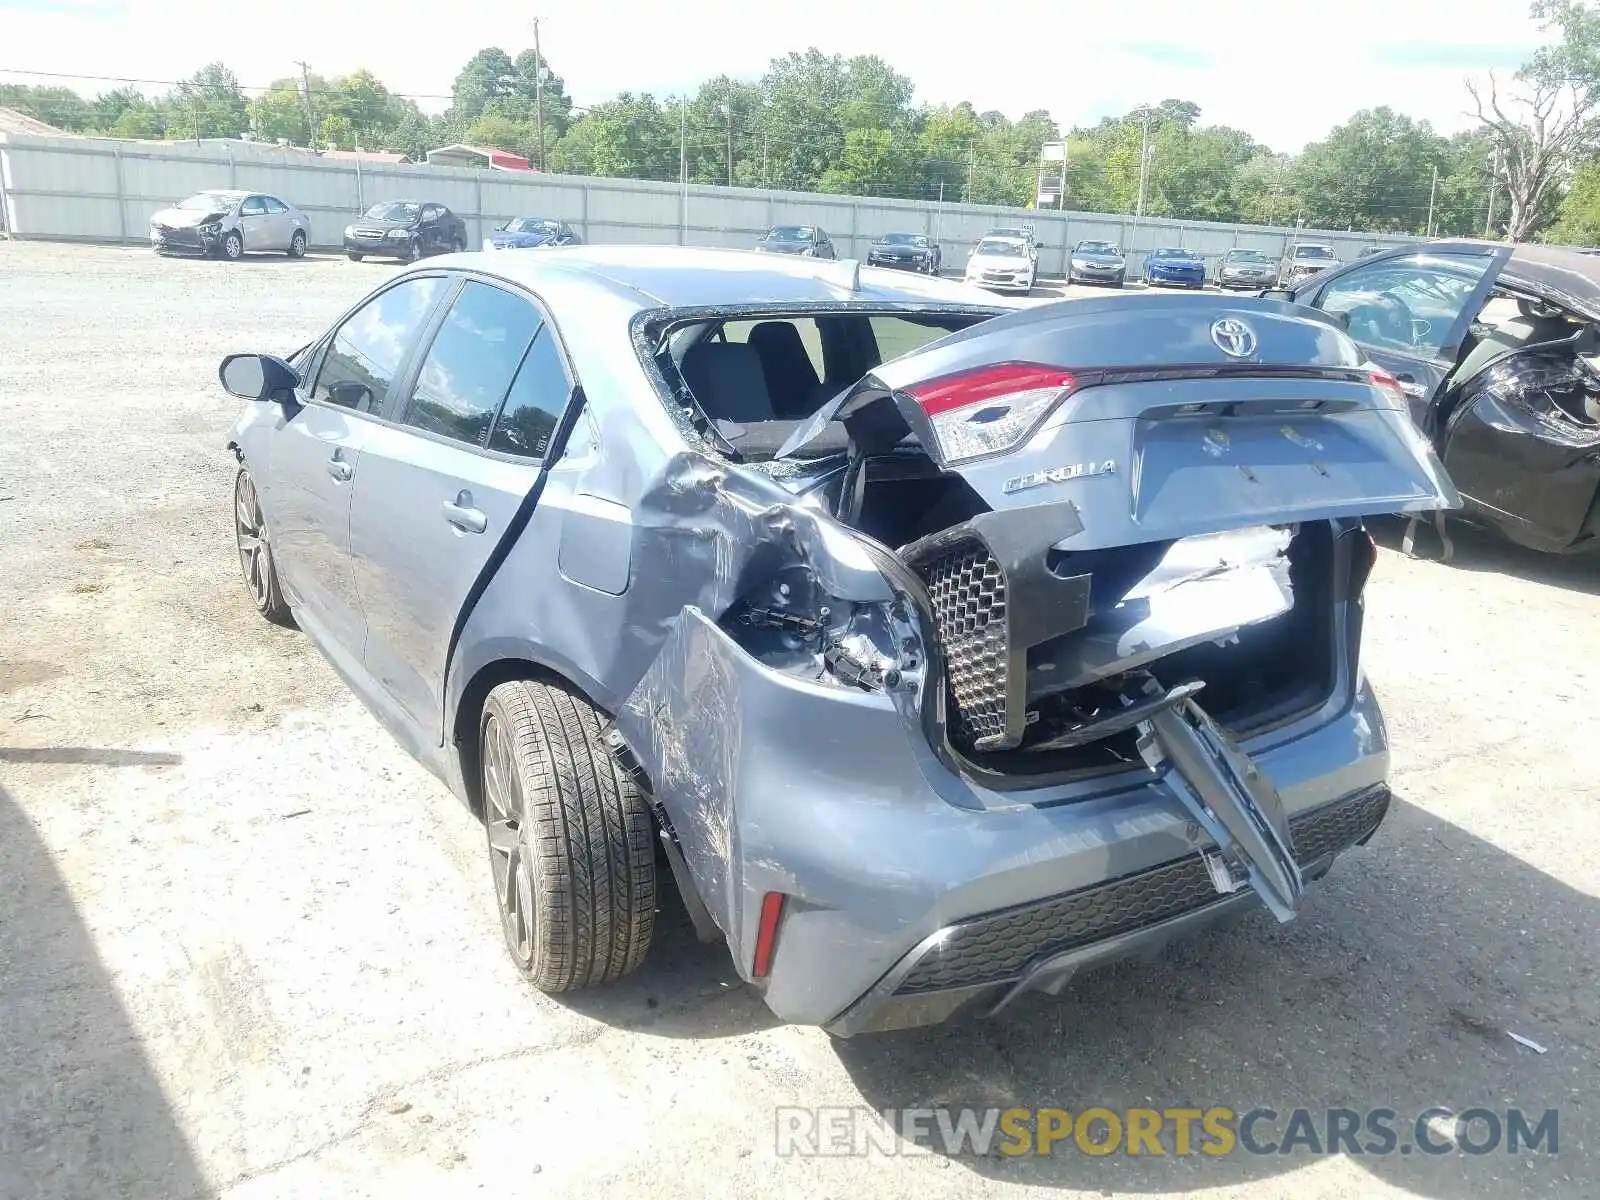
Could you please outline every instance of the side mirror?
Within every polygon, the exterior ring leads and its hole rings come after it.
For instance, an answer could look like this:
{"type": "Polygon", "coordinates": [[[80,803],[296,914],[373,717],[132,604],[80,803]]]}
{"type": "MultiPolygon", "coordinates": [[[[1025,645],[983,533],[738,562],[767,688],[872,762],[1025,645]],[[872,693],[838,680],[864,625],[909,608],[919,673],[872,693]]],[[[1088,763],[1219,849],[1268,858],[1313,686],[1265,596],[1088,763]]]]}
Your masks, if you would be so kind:
{"type": "Polygon", "coordinates": [[[1260,297],[1285,302],[1294,302],[1295,293],[1291,289],[1275,287],[1266,289],[1260,293],[1260,297]]]}
{"type": "Polygon", "coordinates": [[[284,400],[292,396],[294,390],[299,384],[298,374],[287,362],[274,356],[257,354],[234,354],[224,359],[219,368],[219,379],[226,391],[239,398],[254,401],[284,400]]]}

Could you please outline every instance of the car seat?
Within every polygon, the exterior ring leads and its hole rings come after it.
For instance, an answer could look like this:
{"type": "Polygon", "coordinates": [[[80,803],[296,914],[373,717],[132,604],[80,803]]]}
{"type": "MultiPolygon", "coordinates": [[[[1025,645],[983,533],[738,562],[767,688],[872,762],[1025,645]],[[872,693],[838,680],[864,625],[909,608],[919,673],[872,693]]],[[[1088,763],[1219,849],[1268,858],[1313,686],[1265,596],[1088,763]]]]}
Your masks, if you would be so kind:
{"type": "Polygon", "coordinates": [[[1447,378],[1446,390],[1454,389],[1480,372],[1492,362],[1505,354],[1528,346],[1569,337],[1578,331],[1579,326],[1563,317],[1522,316],[1502,322],[1482,335],[1447,378]]]}
{"type": "Polygon", "coordinates": [[[761,358],[752,346],[740,343],[703,341],[694,344],[685,352],[680,367],[681,376],[706,414],[713,419],[737,422],[760,422],[774,420],[775,414],[761,358]]]}
{"type": "Polygon", "coordinates": [[[772,320],[753,325],[748,336],[748,343],[759,356],[775,414],[781,418],[797,419],[808,416],[820,405],[823,390],[811,358],[805,348],[800,332],[791,321],[772,320]]]}

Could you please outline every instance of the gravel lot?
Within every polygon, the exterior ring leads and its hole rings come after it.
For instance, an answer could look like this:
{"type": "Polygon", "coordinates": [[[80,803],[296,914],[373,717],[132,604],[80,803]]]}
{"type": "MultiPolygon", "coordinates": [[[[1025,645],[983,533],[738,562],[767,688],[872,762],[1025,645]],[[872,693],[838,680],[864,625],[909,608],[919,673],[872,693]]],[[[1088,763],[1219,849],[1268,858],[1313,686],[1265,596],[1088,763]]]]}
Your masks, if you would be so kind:
{"type": "Polygon", "coordinates": [[[0,243],[0,1180],[0,1197],[304,1197],[511,1195],[1013,1196],[1030,1193],[1334,1197],[1594,1196],[1596,1082],[1599,1077],[1600,739],[1595,736],[1600,563],[1545,560],[1466,534],[1451,566],[1384,553],[1370,589],[1366,663],[1388,707],[1400,802],[1371,846],[1345,856],[1290,926],[1259,915],[1185,943],[1164,960],[1087,978],[1063,997],[1030,999],[1004,1020],[836,1044],[817,1030],[779,1027],[733,974],[724,950],[694,944],[674,898],[646,969],[616,988],[557,1002],[525,987],[501,949],[478,826],[369,719],[299,634],[267,626],[250,609],[232,549],[225,433],[237,409],[214,382],[218,357],[234,349],[293,349],[393,268],[338,260],[160,261],[143,249],[0,243]],[[1106,1158],[775,1159],[772,1112],[777,1105],[941,1105],[1176,1106],[1560,1108],[1560,1156],[1106,1158]],[[1544,1056],[1505,1039],[1502,1029],[1535,1038],[1544,1056]]]}

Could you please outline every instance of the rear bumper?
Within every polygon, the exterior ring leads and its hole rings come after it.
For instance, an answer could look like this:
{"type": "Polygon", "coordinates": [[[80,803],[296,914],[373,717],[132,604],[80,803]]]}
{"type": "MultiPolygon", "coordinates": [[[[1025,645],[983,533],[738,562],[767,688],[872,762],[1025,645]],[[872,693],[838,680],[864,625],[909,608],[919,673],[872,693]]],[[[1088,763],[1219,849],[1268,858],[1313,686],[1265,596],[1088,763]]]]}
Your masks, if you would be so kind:
{"type": "MultiPolygon", "coordinates": [[[[670,821],[707,911],[726,936],[739,973],[763,989],[767,1005],[784,1021],[823,1025],[840,1034],[938,1020],[976,1000],[972,988],[1014,987],[1044,959],[1065,952],[1051,925],[997,976],[929,977],[929,988],[901,995],[899,982],[943,944],[945,933],[1012,910],[1034,908],[1196,857],[1210,843],[1164,775],[1142,769],[1022,791],[996,792],[945,767],[916,723],[884,694],[847,692],[770,670],[745,654],[714,623],[690,608],[617,719],[670,821]],[[763,897],[771,891],[787,896],[768,978],[752,979],[763,897]]],[[[1389,761],[1386,732],[1376,700],[1364,684],[1353,689],[1343,667],[1333,697],[1321,708],[1289,725],[1240,742],[1277,786],[1289,819],[1385,784],[1389,761]]],[[[1130,933],[1193,913],[1135,909],[1110,911],[1125,923],[1098,930],[1096,943],[1119,938],[1105,953],[1137,951],[1130,933]]],[[[1200,909],[1254,900],[1186,893],[1200,909]]],[[[1027,985],[1045,986],[1069,964],[1059,964],[1027,985]]]]}
{"type": "MultiPolygon", "coordinates": [[[[1198,852],[1162,865],[1072,892],[946,926],[919,943],[871,991],[826,1027],[837,1036],[886,1031],[946,1020],[959,1014],[993,1015],[1027,992],[1056,993],[1080,972],[1123,959],[1152,956],[1171,941],[1252,906],[1254,898],[1247,891],[1221,897],[1214,889],[1198,852]]],[[[1291,821],[1297,859],[1307,881],[1322,877],[1340,852],[1369,840],[1387,814],[1391,794],[1386,785],[1376,785],[1295,816],[1291,821]]]]}

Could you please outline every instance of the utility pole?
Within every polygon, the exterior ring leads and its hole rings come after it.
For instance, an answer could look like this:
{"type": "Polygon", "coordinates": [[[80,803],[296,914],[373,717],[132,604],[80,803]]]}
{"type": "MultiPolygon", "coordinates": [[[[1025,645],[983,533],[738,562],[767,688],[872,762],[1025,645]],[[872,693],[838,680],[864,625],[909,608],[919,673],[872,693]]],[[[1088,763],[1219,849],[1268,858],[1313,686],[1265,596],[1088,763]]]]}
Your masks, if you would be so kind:
{"type": "Polygon", "coordinates": [[[975,150],[969,146],[969,168],[966,194],[964,196],[964,201],[970,203],[970,197],[973,191],[975,163],[975,150]]]}
{"type": "Polygon", "coordinates": [[[539,33],[539,17],[532,20],[536,61],[535,68],[536,140],[538,159],[538,169],[542,172],[544,168],[544,153],[545,153],[542,110],[542,81],[544,69],[539,33]]]}
{"type": "Polygon", "coordinates": [[[730,188],[734,185],[733,130],[733,80],[729,76],[727,86],[727,183],[730,188]]]}
{"type": "Polygon", "coordinates": [[[1436,164],[1432,171],[1432,183],[1430,189],[1430,196],[1426,229],[1426,237],[1433,237],[1434,222],[1435,200],[1438,178],[1438,172],[1436,164]]]}
{"type": "Polygon", "coordinates": [[[1484,240],[1491,239],[1492,224],[1496,195],[1499,160],[1499,149],[1495,148],[1491,156],[1489,162],[1490,173],[1487,210],[1484,233],[1484,240]]]}
{"type": "Polygon", "coordinates": [[[296,61],[302,72],[303,95],[308,125],[308,148],[315,148],[316,142],[316,126],[312,104],[308,65],[303,61],[296,61]]]}
{"type": "Polygon", "coordinates": [[[770,187],[769,168],[769,160],[768,156],[769,148],[769,134],[764,131],[762,141],[763,147],[762,170],[763,187],[770,187]]]}
{"type": "Polygon", "coordinates": [[[1148,160],[1148,140],[1151,109],[1147,105],[1142,107],[1140,162],[1140,169],[1136,210],[1136,217],[1142,220],[1146,189],[1148,160]]]}
{"type": "Polygon", "coordinates": [[[680,244],[688,245],[688,224],[687,220],[688,196],[686,141],[687,119],[686,96],[680,95],[680,182],[681,192],[680,215],[680,244]]]}

